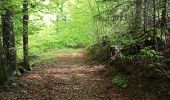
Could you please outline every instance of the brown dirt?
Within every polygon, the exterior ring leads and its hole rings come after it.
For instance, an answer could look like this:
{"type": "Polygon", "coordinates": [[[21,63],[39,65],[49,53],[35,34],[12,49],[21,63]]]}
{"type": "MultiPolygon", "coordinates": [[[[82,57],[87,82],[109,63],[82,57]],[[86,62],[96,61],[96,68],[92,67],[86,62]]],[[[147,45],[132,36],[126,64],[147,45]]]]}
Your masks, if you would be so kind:
{"type": "Polygon", "coordinates": [[[90,65],[85,63],[85,56],[81,53],[72,53],[68,54],[64,53],[59,53],[61,54],[56,54],[56,61],[52,62],[50,62],[46,61],[41,63],[34,67],[33,71],[24,74],[20,77],[15,80],[9,87],[9,88],[4,90],[0,90],[0,100],[139,100],[132,92],[128,92],[124,89],[121,89],[115,86],[111,83],[111,79],[108,77],[104,77],[100,74],[98,73],[105,71],[104,67],[103,65],[93,66],[95,65],[90,65]]]}

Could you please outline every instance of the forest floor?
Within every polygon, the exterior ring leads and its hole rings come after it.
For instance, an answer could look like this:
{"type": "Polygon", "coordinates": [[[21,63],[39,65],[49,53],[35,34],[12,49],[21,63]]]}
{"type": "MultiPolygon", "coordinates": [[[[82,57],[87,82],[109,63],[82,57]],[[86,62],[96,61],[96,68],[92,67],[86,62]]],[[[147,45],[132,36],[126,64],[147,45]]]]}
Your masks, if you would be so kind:
{"type": "Polygon", "coordinates": [[[105,77],[100,73],[102,73],[106,70],[103,65],[91,65],[87,63],[86,62],[84,53],[80,52],[74,52],[70,53],[59,53],[53,54],[57,57],[52,62],[46,61],[44,61],[38,64],[34,67],[32,71],[29,72],[24,74],[20,77],[16,78],[14,82],[7,88],[9,89],[0,90],[0,100],[139,100],[135,94],[131,91],[125,91],[125,90],[113,85],[110,77],[105,77]]]}

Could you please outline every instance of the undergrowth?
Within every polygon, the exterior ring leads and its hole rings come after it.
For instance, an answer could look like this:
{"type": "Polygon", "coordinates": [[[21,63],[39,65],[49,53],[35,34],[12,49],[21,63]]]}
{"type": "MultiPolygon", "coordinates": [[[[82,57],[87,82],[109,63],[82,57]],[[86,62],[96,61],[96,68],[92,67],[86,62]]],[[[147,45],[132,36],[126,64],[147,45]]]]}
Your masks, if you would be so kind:
{"type": "Polygon", "coordinates": [[[88,55],[88,60],[93,63],[97,63],[95,64],[100,63],[107,63],[111,57],[110,54],[111,54],[110,49],[110,45],[109,44],[103,45],[102,43],[100,44],[96,44],[91,46],[87,48],[86,53],[87,57],[88,55]]]}
{"type": "Polygon", "coordinates": [[[117,75],[113,77],[112,82],[114,84],[122,88],[126,88],[128,86],[128,82],[125,78],[125,76],[124,76],[120,74],[121,75],[117,75]]]}
{"type": "MultiPolygon", "coordinates": [[[[41,31],[40,30],[37,34],[33,34],[29,36],[29,54],[31,61],[31,63],[38,62],[43,61],[41,60],[46,60],[53,59],[55,54],[53,54],[50,52],[56,51],[60,51],[69,52],[75,50],[75,49],[84,48],[89,45],[90,45],[91,41],[90,36],[89,38],[88,33],[83,33],[77,34],[79,33],[72,34],[74,33],[69,33],[69,31],[63,31],[58,32],[55,30],[55,26],[51,26],[47,28],[44,27],[41,31]]],[[[22,46],[21,43],[18,43],[17,46],[17,51],[18,59],[20,62],[23,56],[22,46]]],[[[20,38],[16,38],[18,39],[19,42],[20,40],[20,38]]]]}
{"type": "Polygon", "coordinates": [[[154,98],[167,98],[161,100],[169,100],[170,92],[169,82],[168,82],[170,78],[170,69],[169,65],[170,63],[169,59],[170,55],[170,51],[167,52],[168,48],[164,47],[167,46],[162,44],[164,46],[163,51],[161,46],[156,50],[155,51],[155,46],[151,45],[152,46],[144,46],[147,45],[142,42],[133,42],[129,44],[119,42],[121,45],[118,51],[120,52],[117,52],[113,51],[115,55],[111,55],[111,44],[103,45],[101,43],[92,45],[89,49],[88,53],[90,60],[95,61],[99,63],[105,63],[107,64],[106,68],[107,68],[109,72],[115,73],[114,76],[110,75],[111,78],[112,76],[112,83],[122,88],[133,88],[134,90],[139,92],[143,96],[145,96],[142,98],[150,98],[147,96],[154,96],[154,98]],[[111,59],[111,56],[113,56],[114,59],[111,59]],[[139,91],[134,89],[139,88],[139,91]],[[148,86],[150,90],[148,92],[148,86]],[[123,75],[121,74],[119,73],[123,73],[123,75]],[[113,71],[109,70],[114,70],[114,72],[113,71]]]}

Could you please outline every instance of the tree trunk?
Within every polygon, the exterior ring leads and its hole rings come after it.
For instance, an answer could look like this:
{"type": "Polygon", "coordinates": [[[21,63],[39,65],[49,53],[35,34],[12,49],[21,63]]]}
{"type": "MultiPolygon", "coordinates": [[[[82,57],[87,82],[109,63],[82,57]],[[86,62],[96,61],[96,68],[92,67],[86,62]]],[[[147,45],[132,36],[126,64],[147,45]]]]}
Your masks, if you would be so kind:
{"type": "Polygon", "coordinates": [[[168,0],[163,0],[163,2],[162,9],[163,7],[162,12],[161,25],[162,30],[163,29],[166,29],[167,25],[167,6],[168,0]]]}
{"type": "Polygon", "coordinates": [[[153,0],[153,35],[156,36],[156,0],[153,0]]]}
{"type": "Polygon", "coordinates": [[[31,68],[29,62],[29,58],[28,43],[28,22],[29,18],[28,11],[28,0],[24,0],[23,5],[23,14],[24,12],[23,19],[23,53],[24,57],[23,68],[29,71],[31,70],[31,68]]]}
{"type": "Polygon", "coordinates": [[[8,76],[10,77],[16,74],[17,69],[16,62],[16,54],[15,43],[15,39],[13,31],[13,24],[12,15],[12,11],[9,9],[5,9],[5,13],[6,14],[2,15],[2,26],[3,42],[3,46],[5,54],[7,71],[8,76]]]}
{"type": "MultiPolygon", "coordinates": [[[[2,43],[1,37],[2,35],[2,31],[0,31],[0,85],[5,85],[5,84],[8,80],[8,79],[5,67],[5,57],[3,48],[2,43]]],[[[2,27],[2,26],[1,25],[1,27],[2,27]]]]}
{"type": "Polygon", "coordinates": [[[157,35],[156,26],[156,0],[153,0],[153,33],[155,45],[155,50],[158,51],[158,44],[156,36],[157,35]]]}
{"type": "Polygon", "coordinates": [[[146,35],[147,31],[147,0],[144,0],[144,32],[146,35]]]}
{"type": "Polygon", "coordinates": [[[139,30],[141,27],[142,17],[141,13],[142,7],[142,0],[137,0],[135,1],[136,9],[135,15],[134,26],[134,32],[135,34],[139,32],[139,30]]]}

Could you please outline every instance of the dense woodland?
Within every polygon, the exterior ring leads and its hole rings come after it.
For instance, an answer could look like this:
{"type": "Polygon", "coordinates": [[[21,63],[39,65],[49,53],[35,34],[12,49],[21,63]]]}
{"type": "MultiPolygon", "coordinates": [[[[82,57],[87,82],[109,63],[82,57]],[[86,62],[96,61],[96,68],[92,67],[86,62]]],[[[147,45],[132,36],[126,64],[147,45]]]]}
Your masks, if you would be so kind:
{"type": "MultiPolygon", "coordinates": [[[[104,71],[99,72],[105,79],[109,79],[113,85],[126,91],[135,92],[138,97],[133,100],[169,100],[170,100],[170,24],[170,0],[0,0],[0,28],[1,26],[0,35],[0,86],[3,90],[0,91],[12,90],[11,85],[19,80],[23,76],[34,71],[38,65],[44,62],[53,63],[52,61],[60,59],[55,56],[55,52],[67,52],[67,54],[71,54],[77,50],[83,50],[84,54],[89,65],[97,67],[104,66],[104,71]]],[[[118,98],[111,98],[109,99],[104,96],[104,100],[119,100],[118,98]]],[[[8,98],[4,99],[1,100],[21,100],[18,98],[8,98]]],[[[45,98],[48,100],[58,100],[53,98],[45,98]]],[[[132,99],[123,98],[121,100],[132,100],[132,99]]],[[[42,98],[37,99],[29,98],[31,100],[38,100],[42,98]]],[[[71,60],[77,60],[74,56],[71,60]]],[[[86,100],[94,100],[97,98],[89,99],[86,100]]],[[[74,97],[70,100],[75,100],[74,97]]],[[[63,100],[67,100],[69,99],[60,99],[63,100]]],[[[22,100],[28,100],[26,99],[21,99],[22,100]]]]}

